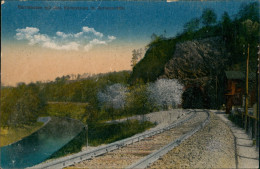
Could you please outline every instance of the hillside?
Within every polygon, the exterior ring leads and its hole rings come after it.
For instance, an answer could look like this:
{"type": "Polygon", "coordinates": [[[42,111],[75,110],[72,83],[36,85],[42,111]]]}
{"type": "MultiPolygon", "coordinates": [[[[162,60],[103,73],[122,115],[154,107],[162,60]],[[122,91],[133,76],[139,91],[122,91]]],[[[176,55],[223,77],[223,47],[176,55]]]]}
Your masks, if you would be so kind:
{"type": "Polygon", "coordinates": [[[149,44],[149,49],[147,50],[145,55],[143,59],[133,68],[133,71],[130,77],[130,83],[134,83],[137,79],[141,79],[145,82],[149,82],[154,81],[156,80],[158,76],[162,75],[164,71],[164,67],[171,57],[174,51],[174,47],[176,43],[176,39],[165,39],[161,37],[157,37],[153,43],[149,44]]]}
{"type": "Polygon", "coordinates": [[[186,41],[182,43],[178,43],[176,46],[176,49],[170,60],[165,65],[164,74],[159,78],[165,78],[176,79],[180,80],[183,84],[187,85],[191,85],[195,83],[201,86],[205,86],[209,81],[211,76],[216,76],[220,74],[224,68],[225,64],[228,59],[227,53],[222,40],[218,36],[214,38],[207,38],[200,40],[186,41]]]}
{"type": "Polygon", "coordinates": [[[139,81],[148,82],[152,82],[161,78],[178,79],[185,87],[185,91],[183,95],[183,102],[182,106],[186,108],[216,108],[224,104],[225,99],[224,96],[225,84],[224,80],[225,76],[224,71],[229,70],[241,71],[245,72],[246,66],[247,51],[249,51],[250,58],[249,63],[249,72],[256,72],[257,66],[257,54],[260,35],[259,28],[259,3],[253,2],[254,3],[245,4],[241,6],[240,10],[235,17],[231,18],[225,11],[218,21],[213,9],[205,9],[200,18],[193,18],[184,25],[184,30],[175,37],[166,38],[163,36],[153,36],[144,57],[140,62],[136,64],[130,77],[130,83],[134,84],[139,81]],[[193,103],[186,107],[186,103],[193,103]],[[201,96],[201,98],[195,98],[195,96],[201,96]]]}

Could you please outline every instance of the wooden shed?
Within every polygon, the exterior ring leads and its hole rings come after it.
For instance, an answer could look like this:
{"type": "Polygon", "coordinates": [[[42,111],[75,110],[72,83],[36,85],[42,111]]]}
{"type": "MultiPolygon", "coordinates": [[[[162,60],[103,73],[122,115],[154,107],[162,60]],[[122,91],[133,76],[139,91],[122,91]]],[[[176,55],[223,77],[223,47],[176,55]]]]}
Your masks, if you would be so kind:
{"type": "MultiPolygon", "coordinates": [[[[229,114],[232,108],[232,106],[243,107],[244,107],[243,103],[244,105],[243,97],[245,94],[245,82],[246,76],[245,72],[237,71],[225,71],[226,79],[226,87],[225,85],[226,90],[225,94],[226,98],[226,113],[229,114]]],[[[255,89],[255,85],[252,85],[254,83],[251,83],[251,90],[249,92],[249,99],[251,104],[255,102],[255,92],[254,94],[255,89]]],[[[249,76],[249,81],[253,82],[256,78],[256,77],[255,73],[250,73],[249,76]]],[[[250,103],[249,106],[251,106],[250,103]]]]}

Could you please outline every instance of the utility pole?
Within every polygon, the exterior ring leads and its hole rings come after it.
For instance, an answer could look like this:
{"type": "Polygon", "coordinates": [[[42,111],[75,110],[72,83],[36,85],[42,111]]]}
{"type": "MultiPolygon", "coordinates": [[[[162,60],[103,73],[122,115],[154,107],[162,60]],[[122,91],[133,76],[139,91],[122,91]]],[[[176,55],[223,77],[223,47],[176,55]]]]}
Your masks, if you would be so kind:
{"type": "MultiPolygon", "coordinates": [[[[257,110],[256,114],[257,112],[256,117],[256,145],[259,151],[259,111],[260,93],[259,87],[260,83],[260,45],[258,45],[258,57],[257,61],[258,59],[257,68],[257,80],[256,78],[257,82],[256,80],[257,88],[257,110]]],[[[260,160],[259,162],[259,167],[260,165],[260,160]]]]}
{"type": "Polygon", "coordinates": [[[216,106],[216,110],[218,107],[218,93],[217,82],[218,78],[217,80],[217,74],[216,77],[216,104],[215,102],[216,106]]]}
{"type": "Polygon", "coordinates": [[[247,131],[247,127],[248,113],[248,82],[249,68],[249,45],[248,43],[247,58],[246,73],[246,89],[245,104],[245,126],[244,126],[246,131],[247,131]]]}
{"type": "Polygon", "coordinates": [[[86,142],[86,147],[88,147],[88,123],[86,126],[86,131],[87,129],[86,134],[86,138],[87,144],[86,142]]]}

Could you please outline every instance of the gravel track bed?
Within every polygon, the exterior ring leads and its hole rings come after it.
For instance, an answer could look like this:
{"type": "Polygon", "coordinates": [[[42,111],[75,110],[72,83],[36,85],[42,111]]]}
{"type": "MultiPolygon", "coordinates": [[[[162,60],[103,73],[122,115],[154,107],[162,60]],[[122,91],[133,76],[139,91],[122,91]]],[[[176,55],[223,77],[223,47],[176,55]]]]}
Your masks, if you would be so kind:
{"type": "Polygon", "coordinates": [[[181,168],[236,168],[235,155],[235,145],[234,138],[229,128],[221,119],[211,112],[210,115],[210,120],[208,124],[202,129],[189,138],[185,141],[179,146],[175,148],[163,156],[147,168],[181,168]]]}
{"type": "Polygon", "coordinates": [[[158,150],[189,131],[194,128],[202,122],[207,118],[207,114],[204,112],[197,112],[197,113],[194,118],[193,118],[181,125],[177,127],[154,136],[147,138],[143,140],[111,152],[107,153],[106,154],[102,156],[96,157],[90,160],[86,160],[69,167],[67,168],[120,168],[124,168],[128,166],[146,156],[158,150]]]}

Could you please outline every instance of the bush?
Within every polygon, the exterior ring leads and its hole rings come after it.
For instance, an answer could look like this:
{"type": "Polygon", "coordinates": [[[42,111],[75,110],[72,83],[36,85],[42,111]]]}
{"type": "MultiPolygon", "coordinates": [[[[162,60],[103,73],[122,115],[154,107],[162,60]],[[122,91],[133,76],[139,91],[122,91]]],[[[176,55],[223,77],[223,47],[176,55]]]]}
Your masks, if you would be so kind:
{"type": "Polygon", "coordinates": [[[82,103],[64,102],[49,102],[46,108],[46,112],[43,114],[41,115],[48,116],[64,117],[68,117],[79,120],[85,123],[89,114],[86,111],[87,107],[89,107],[90,106],[86,103],[82,103]]]}
{"type": "Polygon", "coordinates": [[[92,146],[98,146],[96,145],[111,143],[131,136],[138,133],[145,131],[145,130],[154,126],[154,124],[150,122],[146,121],[142,123],[136,120],[128,120],[128,121],[121,123],[114,123],[110,124],[106,123],[99,123],[89,126],[89,144],[92,146]]]}
{"type": "Polygon", "coordinates": [[[151,106],[148,99],[147,86],[142,82],[140,82],[136,84],[132,86],[131,86],[128,94],[126,98],[126,111],[128,115],[136,115],[145,114],[151,111],[152,105],[151,106]]]}

